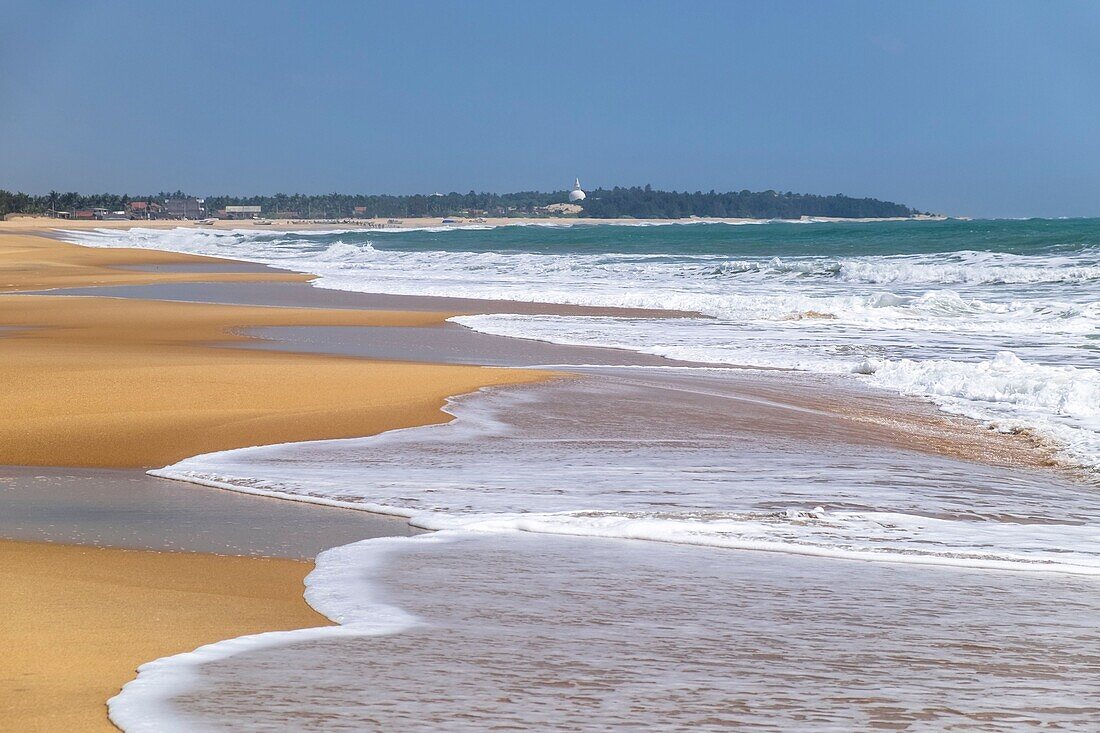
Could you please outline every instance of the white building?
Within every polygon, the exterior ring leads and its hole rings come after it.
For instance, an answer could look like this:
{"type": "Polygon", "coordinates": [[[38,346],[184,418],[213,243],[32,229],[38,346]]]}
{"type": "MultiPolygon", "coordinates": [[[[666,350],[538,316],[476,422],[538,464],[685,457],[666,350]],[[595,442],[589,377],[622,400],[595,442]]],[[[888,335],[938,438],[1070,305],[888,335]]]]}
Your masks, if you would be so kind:
{"type": "Polygon", "coordinates": [[[585,192],[582,190],[579,181],[578,177],[573,188],[568,195],[569,202],[576,202],[584,200],[586,196],[585,192]]]}
{"type": "Polygon", "coordinates": [[[261,206],[249,205],[226,205],[225,210],[226,218],[231,219],[248,219],[259,218],[262,213],[261,206]]]}

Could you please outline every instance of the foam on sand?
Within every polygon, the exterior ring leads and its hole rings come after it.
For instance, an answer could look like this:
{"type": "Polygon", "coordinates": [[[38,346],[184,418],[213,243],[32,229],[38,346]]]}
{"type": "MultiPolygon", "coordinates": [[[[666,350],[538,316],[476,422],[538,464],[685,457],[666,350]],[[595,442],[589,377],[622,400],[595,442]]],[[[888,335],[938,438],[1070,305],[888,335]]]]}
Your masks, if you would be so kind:
{"type": "MultiPolygon", "coordinates": [[[[1100,540],[1092,513],[1100,508],[1089,487],[1051,479],[1045,472],[988,467],[979,475],[970,462],[890,450],[882,446],[825,443],[792,432],[793,442],[771,436],[791,419],[782,405],[762,405],[747,426],[731,418],[729,401],[742,398],[719,374],[629,369],[629,379],[568,380],[523,390],[491,390],[453,400],[447,409],[457,418],[444,425],[395,431],[370,438],[267,446],[198,456],[155,471],[154,475],[236,490],[404,516],[420,528],[480,532],[527,532],[630,539],[874,561],[1100,575],[1100,540]]],[[[814,426],[813,414],[802,414],[801,421],[814,426]]]]}
{"type": "MultiPolygon", "coordinates": [[[[138,675],[108,701],[109,717],[113,723],[128,733],[191,733],[196,725],[171,704],[171,698],[193,688],[200,678],[200,671],[203,666],[252,650],[294,642],[356,636],[395,634],[413,627],[418,621],[405,611],[378,601],[367,578],[391,545],[409,538],[378,538],[327,550],[317,557],[315,569],[306,577],[306,602],[338,625],[246,635],[206,645],[192,651],[147,662],[138,668],[138,675]]],[[[442,541],[436,537],[419,538],[427,543],[442,541]]]]}
{"type": "Polygon", "coordinates": [[[1094,584],[1085,579],[849,563],[801,557],[761,555],[646,543],[511,533],[454,532],[397,540],[369,540],[323,553],[308,581],[311,603],[342,622],[342,627],[260,635],[218,644],[142,667],[138,677],[110,702],[111,717],[128,731],[246,730],[484,730],[495,726],[540,729],[662,729],[723,730],[760,727],[801,728],[810,717],[828,730],[851,730],[907,724],[1002,732],[1023,725],[1087,729],[1096,719],[1089,672],[1095,635],[1089,621],[1097,612],[1094,584]]]}

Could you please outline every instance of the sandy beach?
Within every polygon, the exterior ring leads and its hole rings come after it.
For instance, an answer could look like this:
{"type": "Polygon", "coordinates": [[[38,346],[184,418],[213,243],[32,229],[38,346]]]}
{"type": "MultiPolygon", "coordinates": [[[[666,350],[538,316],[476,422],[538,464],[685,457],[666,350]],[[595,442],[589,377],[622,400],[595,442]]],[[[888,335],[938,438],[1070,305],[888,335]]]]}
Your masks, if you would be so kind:
{"type": "Polygon", "coordinates": [[[5,620],[0,636],[5,661],[0,666],[0,718],[6,731],[116,731],[107,718],[105,703],[143,662],[236,635],[328,624],[328,620],[310,608],[302,598],[302,581],[313,563],[279,559],[240,558],[191,553],[168,553],[35,543],[0,541],[0,610],[5,620]]]}
{"type": "Polygon", "coordinates": [[[171,13],[119,4],[16,1],[3,5],[0,131],[0,733],[486,733],[869,733],[1100,733],[1100,245],[1096,3],[926,3],[632,3],[621,0],[560,10],[515,3],[493,13],[454,3],[319,3],[292,14],[236,3],[197,2],[171,13]]]}
{"type": "Polygon", "coordinates": [[[0,379],[19,388],[0,393],[0,406],[9,417],[0,428],[0,500],[13,509],[0,523],[4,611],[15,621],[0,632],[0,647],[17,649],[3,675],[13,693],[0,698],[0,711],[23,730],[111,729],[104,702],[133,677],[138,664],[244,634],[328,624],[302,600],[302,581],[316,552],[359,539],[410,533],[403,520],[240,494],[157,479],[141,472],[217,450],[331,438],[360,438],[396,428],[450,421],[441,408],[449,397],[496,385],[580,385],[577,393],[523,390],[546,404],[528,414],[529,426],[581,426],[610,430],[595,442],[618,441],[636,426],[656,424],[654,409],[671,424],[669,445],[687,425],[692,436],[731,432],[733,445],[776,447],[781,458],[746,458],[746,473],[783,464],[796,476],[807,454],[818,452],[810,464],[841,458],[837,468],[868,469],[871,480],[886,482],[900,467],[918,463],[964,485],[970,472],[979,470],[1007,485],[1016,477],[1040,485],[1052,456],[1049,447],[1024,435],[995,432],[922,403],[793,372],[771,371],[714,377],[606,373],[607,379],[571,380],[533,364],[576,365],[680,367],[689,363],[620,349],[561,345],[482,334],[446,321],[455,314],[498,313],[685,317],[692,313],[330,291],[309,286],[311,276],[225,260],[144,250],[84,248],[5,223],[0,233],[0,350],[0,379]],[[613,421],[599,406],[619,398],[613,421]]]}
{"type": "MultiPolygon", "coordinates": [[[[455,367],[385,364],[293,354],[275,355],[221,348],[243,340],[233,329],[266,326],[419,326],[442,322],[449,314],[239,307],[94,298],[73,299],[44,296],[11,296],[0,301],[0,320],[8,330],[0,343],[2,379],[21,388],[4,393],[0,407],[13,416],[0,431],[0,463],[14,465],[149,467],[208,451],[256,444],[363,435],[442,419],[439,409],[445,397],[491,384],[536,380],[546,375],[455,367]]],[[[43,239],[9,236],[0,241],[8,288],[28,290],[61,283],[91,285],[112,281],[118,264],[164,263],[164,255],[87,249],[43,239]]],[[[206,278],[211,274],[123,272],[116,277],[138,282],[206,278]]],[[[258,273],[222,273],[222,278],[252,280],[266,276],[258,273]]],[[[168,261],[185,264],[189,258],[176,256],[168,261]]]]}
{"type": "MultiPolygon", "coordinates": [[[[441,322],[445,313],[250,307],[9,294],[0,298],[0,379],[16,388],[3,391],[0,464],[83,467],[151,467],[197,453],[248,445],[365,434],[448,419],[439,409],[446,397],[490,385],[543,379],[547,374],[454,366],[371,362],[348,358],[233,349],[246,339],[239,330],[259,326],[420,326],[441,322]]],[[[143,662],[236,635],[327,623],[303,602],[301,581],[312,565],[306,562],[190,553],[148,552],[24,542],[0,543],[5,623],[0,646],[9,651],[0,710],[6,724],[20,730],[108,730],[105,703],[143,662]]],[[[201,281],[307,281],[309,276],[275,272],[210,272],[217,260],[144,251],[94,250],[22,233],[0,235],[0,288],[13,292],[58,287],[201,281]]],[[[322,546],[348,541],[334,536],[322,546]]]]}

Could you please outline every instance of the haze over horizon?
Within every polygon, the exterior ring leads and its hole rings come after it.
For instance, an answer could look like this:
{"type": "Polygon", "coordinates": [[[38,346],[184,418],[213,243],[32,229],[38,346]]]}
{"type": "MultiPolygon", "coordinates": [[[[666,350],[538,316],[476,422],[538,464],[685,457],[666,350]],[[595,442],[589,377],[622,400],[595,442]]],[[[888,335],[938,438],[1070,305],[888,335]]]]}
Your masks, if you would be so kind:
{"type": "Polygon", "coordinates": [[[849,2],[637,4],[590,2],[542,8],[486,3],[409,2],[398,6],[336,1],[306,8],[292,3],[190,3],[186,8],[124,3],[8,2],[0,42],[0,98],[0,188],[40,193],[53,189],[141,194],[179,188],[198,195],[293,193],[412,193],[565,189],[577,175],[586,187],[644,185],[676,190],[772,190],[874,197],[936,212],[974,216],[1084,216],[1100,214],[1100,142],[1093,129],[1100,109],[1098,5],[1072,1],[1052,6],[1012,2],[924,3],[916,7],[849,2]]]}

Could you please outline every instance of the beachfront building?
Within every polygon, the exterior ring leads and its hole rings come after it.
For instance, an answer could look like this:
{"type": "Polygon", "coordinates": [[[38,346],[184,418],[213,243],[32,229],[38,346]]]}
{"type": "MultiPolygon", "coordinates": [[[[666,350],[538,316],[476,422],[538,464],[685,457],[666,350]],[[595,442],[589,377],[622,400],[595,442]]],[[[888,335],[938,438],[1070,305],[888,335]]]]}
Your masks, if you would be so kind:
{"type": "Polygon", "coordinates": [[[257,205],[229,205],[225,207],[225,218],[230,219],[251,219],[260,217],[262,212],[261,206],[257,205]]]}
{"type": "Polygon", "coordinates": [[[573,187],[568,196],[569,202],[573,203],[581,201],[586,198],[586,193],[582,190],[579,182],[579,178],[577,178],[573,187]]]}
{"type": "Polygon", "coordinates": [[[169,218],[182,219],[199,219],[205,216],[204,200],[192,197],[183,197],[181,198],[170,198],[165,200],[164,207],[164,212],[169,218]]]}
{"type": "Polygon", "coordinates": [[[126,206],[126,211],[131,219],[156,219],[162,214],[163,208],[159,203],[147,201],[131,201],[126,206]]]}

